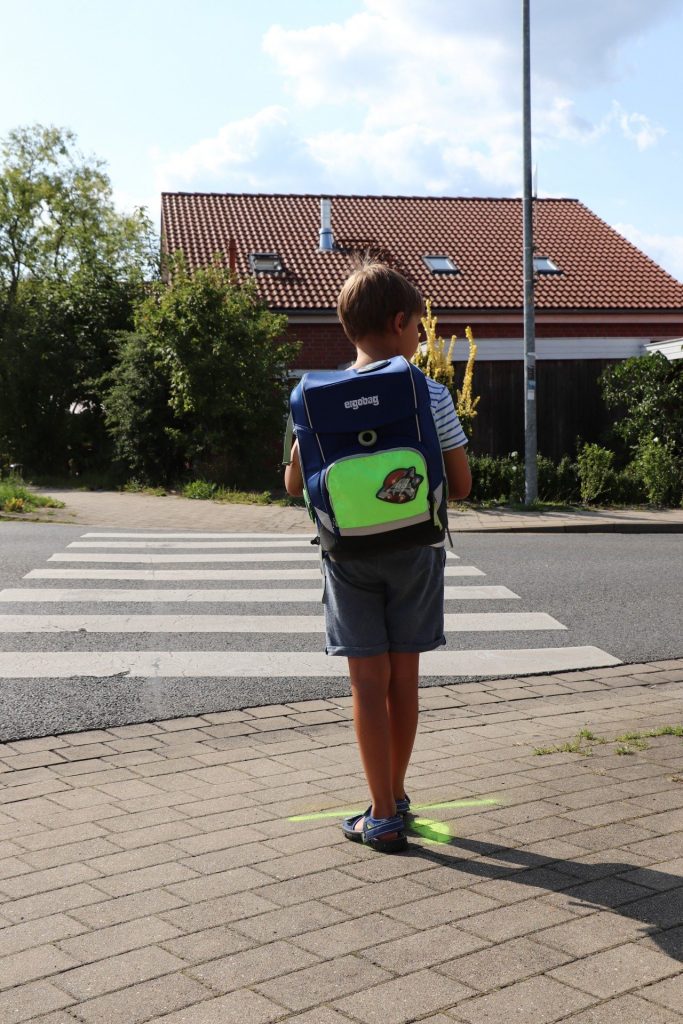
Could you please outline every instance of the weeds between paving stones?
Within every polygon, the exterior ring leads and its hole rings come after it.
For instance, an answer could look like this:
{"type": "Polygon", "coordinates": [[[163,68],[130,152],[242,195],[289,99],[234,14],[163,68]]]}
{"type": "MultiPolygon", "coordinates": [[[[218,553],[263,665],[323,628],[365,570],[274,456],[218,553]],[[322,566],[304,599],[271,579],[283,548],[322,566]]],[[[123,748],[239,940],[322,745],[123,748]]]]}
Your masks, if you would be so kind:
{"type": "Polygon", "coordinates": [[[628,755],[633,754],[638,750],[647,749],[649,745],[645,741],[646,737],[655,737],[671,735],[683,738],[683,725],[676,725],[638,732],[630,732],[617,736],[614,740],[610,741],[593,733],[587,728],[580,730],[575,739],[560,746],[541,748],[535,748],[532,752],[536,755],[543,755],[561,752],[578,753],[588,756],[592,756],[592,747],[582,745],[582,741],[586,740],[601,744],[612,742],[622,744],[615,749],[618,755],[628,755]]]}

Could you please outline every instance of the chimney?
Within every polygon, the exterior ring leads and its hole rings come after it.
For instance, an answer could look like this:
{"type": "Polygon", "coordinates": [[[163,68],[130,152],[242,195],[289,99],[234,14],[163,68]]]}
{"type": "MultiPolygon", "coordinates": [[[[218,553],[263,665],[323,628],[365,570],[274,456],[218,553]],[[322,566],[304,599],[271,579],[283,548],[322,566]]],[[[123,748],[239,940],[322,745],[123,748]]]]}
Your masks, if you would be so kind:
{"type": "Polygon", "coordinates": [[[234,238],[230,236],[229,243],[229,270],[231,274],[236,274],[236,266],[237,246],[234,238]]]}
{"type": "Polygon", "coordinates": [[[319,235],[319,252],[330,252],[334,250],[334,238],[331,225],[331,199],[322,198],[320,206],[321,216],[321,223],[319,235]]]}

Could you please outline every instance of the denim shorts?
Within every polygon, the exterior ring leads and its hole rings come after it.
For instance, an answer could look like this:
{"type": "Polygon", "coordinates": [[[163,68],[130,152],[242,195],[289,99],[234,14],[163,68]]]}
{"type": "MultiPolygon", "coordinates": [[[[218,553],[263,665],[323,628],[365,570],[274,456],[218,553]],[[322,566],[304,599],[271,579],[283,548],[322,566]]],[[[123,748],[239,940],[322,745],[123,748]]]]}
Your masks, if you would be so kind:
{"type": "Polygon", "coordinates": [[[324,587],[323,599],[326,631],[326,654],[352,657],[366,657],[388,652],[427,652],[445,644],[444,627],[444,569],[446,554],[444,547],[417,547],[360,559],[337,562],[325,555],[323,559],[324,587]]]}

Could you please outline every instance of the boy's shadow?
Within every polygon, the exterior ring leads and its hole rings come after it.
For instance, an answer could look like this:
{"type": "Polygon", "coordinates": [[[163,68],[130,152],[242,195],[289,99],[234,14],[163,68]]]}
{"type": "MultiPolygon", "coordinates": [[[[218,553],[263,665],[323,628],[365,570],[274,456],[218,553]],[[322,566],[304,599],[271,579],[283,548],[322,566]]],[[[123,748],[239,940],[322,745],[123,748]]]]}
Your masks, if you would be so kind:
{"type": "Polygon", "coordinates": [[[441,853],[434,847],[411,844],[409,855],[425,858],[437,865],[467,872],[484,880],[505,878],[529,886],[547,888],[549,892],[573,889],[577,902],[569,905],[584,908],[605,909],[645,924],[641,937],[649,937],[665,954],[683,962],[683,877],[628,863],[606,862],[589,864],[549,857],[488,842],[456,836],[445,838],[440,829],[430,836],[430,823],[411,822],[409,818],[407,831],[409,835],[439,843],[457,853],[459,849],[478,856],[496,860],[496,864],[441,853]],[[618,877],[630,872],[638,872],[637,882],[618,877]],[[636,891],[643,886],[642,897],[636,891]]]}

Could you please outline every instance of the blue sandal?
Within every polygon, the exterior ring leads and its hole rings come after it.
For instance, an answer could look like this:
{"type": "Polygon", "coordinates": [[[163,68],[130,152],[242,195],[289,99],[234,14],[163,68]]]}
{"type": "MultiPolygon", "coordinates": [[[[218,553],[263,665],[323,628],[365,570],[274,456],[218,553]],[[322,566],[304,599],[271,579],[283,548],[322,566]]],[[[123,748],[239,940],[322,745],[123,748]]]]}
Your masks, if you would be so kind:
{"type": "Polygon", "coordinates": [[[371,812],[373,807],[368,807],[365,812],[346,819],[342,823],[342,829],[346,838],[355,842],[362,842],[378,852],[392,853],[405,850],[407,846],[407,839],[404,829],[404,820],[402,815],[398,813],[391,817],[382,819],[373,818],[371,812]],[[383,835],[396,833],[396,838],[390,840],[382,839],[383,835]],[[363,829],[358,831],[355,826],[363,818],[363,829]]]}
{"type": "Polygon", "coordinates": [[[409,797],[406,793],[404,797],[396,800],[396,813],[404,816],[404,817],[410,813],[410,808],[411,802],[409,797]]]}

